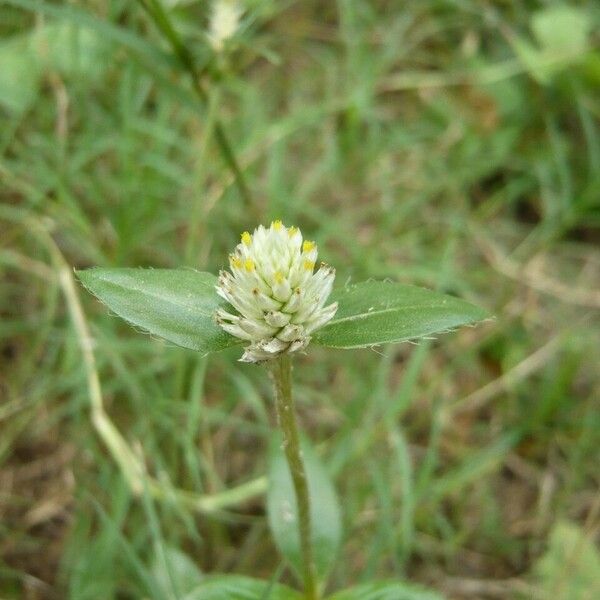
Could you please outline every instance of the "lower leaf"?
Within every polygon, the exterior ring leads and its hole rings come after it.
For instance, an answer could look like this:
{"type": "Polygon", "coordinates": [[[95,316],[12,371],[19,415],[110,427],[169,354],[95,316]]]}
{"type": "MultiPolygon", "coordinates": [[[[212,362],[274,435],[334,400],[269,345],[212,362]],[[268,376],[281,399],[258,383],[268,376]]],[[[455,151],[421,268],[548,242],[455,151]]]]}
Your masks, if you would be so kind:
{"type": "MultiPolygon", "coordinates": [[[[339,504],[335,490],[327,472],[307,440],[302,440],[302,454],[309,490],[314,561],[319,579],[324,580],[336,557],[341,539],[341,517],[339,504]]],[[[281,553],[295,570],[298,575],[302,572],[302,564],[297,505],[292,479],[282,448],[281,436],[275,435],[272,441],[269,464],[269,487],[267,497],[268,520],[276,544],[281,553]]]]}
{"type": "Polygon", "coordinates": [[[302,596],[297,592],[284,585],[237,575],[217,575],[208,578],[191,592],[184,596],[183,600],[302,600],[302,596]]]}
{"type": "Polygon", "coordinates": [[[373,582],[342,591],[331,596],[326,600],[444,600],[443,596],[434,591],[412,584],[400,582],[373,582]]]}

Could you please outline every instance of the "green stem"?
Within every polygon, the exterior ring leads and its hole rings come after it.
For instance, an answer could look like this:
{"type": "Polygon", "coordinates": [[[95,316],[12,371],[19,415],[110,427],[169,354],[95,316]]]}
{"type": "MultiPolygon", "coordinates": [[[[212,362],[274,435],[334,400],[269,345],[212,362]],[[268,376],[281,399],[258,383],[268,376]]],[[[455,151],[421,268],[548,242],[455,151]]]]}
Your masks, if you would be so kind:
{"type": "Polygon", "coordinates": [[[272,373],[275,391],[278,422],[283,435],[283,442],[284,450],[292,478],[298,508],[300,543],[303,562],[303,573],[305,596],[307,600],[319,600],[316,572],[312,549],[311,532],[310,502],[306,475],[302,459],[294,404],[291,387],[291,362],[288,355],[284,354],[277,359],[273,361],[272,373]]]}
{"type": "MultiPolygon", "coordinates": [[[[192,54],[182,40],[172,23],[167,13],[160,2],[156,0],[137,0],[141,5],[171,45],[173,51],[183,67],[189,74],[193,88],[203,105],[207,102],[207,94],[200,81],[200,75],[196,68],[194,59],[192,54]]],[[[224,160],[232,172],[235,182],[242,197],[248,205],[252,205],[251,195],[231,145],[220,121],[216,118],[214,126],[215,139],[224,160]]]]}

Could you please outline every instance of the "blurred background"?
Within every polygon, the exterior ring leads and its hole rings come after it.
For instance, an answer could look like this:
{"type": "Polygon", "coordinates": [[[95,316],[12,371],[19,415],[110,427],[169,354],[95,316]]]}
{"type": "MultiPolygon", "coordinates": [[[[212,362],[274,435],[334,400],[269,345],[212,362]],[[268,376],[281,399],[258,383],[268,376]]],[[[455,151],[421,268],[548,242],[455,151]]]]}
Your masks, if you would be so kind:
{"type": "Polygon", "coordinates": [[[115,317],[77,284],[71,269],[93,266],[191,267],[216,272],[243,231],[279,217],[319,243],[320,257],[337,267],[338,281],[387,278],[456,294],[491,311],[496,320],[416,344],[348,352],[313,348],[296,362],[296,394],[302,421],[335,482],[343,508],[345,535],[330,589],[379,578],[407,579],[436,589],[448,598],[600,598],[600,368],[600,4],[591,1],[363,0],[312,1],[90,0],[66,2],[0,0],[0,597],[4,599],[106,599],[169,598],[161,554],[186,581],[217,570],[293,581],[274,550],[264,515],[265,451],[273,422],[271,391],[263,369],[238,363],[239,349],[203,358],[136,331],[115,317]]]}

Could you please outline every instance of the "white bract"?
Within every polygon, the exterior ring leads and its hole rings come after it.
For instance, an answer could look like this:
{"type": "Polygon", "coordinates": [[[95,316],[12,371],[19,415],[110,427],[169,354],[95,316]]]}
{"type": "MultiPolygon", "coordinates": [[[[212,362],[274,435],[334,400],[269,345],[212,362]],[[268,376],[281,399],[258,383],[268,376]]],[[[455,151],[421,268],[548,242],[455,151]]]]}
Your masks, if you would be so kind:
{"type": "Polygon", "coordinates": [[[230,271],[220,271],[216,292],[233,306],[237,314],[221,309],[217,310],[216,317],[218,323],[225,331],[243,340],[250,342],[240,360],[247,362],[260,362],[272,359],[283,353],[292,353],[304,349],[309,343],[311,333],[331,320],[337,309],[337,303],[325,304],[331,292],[336,270],[324,264],[314,273],[317,256],[317,248],[315,242],[303,240],[300,230],[295,227],[285,227],[281,221],[274,221],[268,229],[261,225],[252,234],[244,232],[230,259],[230,271]]]}

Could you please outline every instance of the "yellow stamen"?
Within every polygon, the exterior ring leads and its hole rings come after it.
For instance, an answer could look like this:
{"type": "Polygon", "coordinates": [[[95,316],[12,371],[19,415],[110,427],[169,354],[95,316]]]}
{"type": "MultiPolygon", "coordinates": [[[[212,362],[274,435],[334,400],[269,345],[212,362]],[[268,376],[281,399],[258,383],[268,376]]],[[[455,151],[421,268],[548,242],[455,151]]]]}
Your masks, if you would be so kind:
{"type": "Polygon", "coordinates": [[[229,256],[231,266],[235,268],[241,268],[242,264],[241,260],[238,256],[234,255],[230,255],[230,258],[229,256]]]}
{"type": "Polygon", "coordinates": [[[283,225],[281,220],[274,220],[276,221],[272,222],[272,226],[275,231],[279,231],[283,225]]]}
{"type": "Polygon", "coordinates": [[[248,246],[250,245],[252,241],[252,237],[250,233],[246,231],[241,234],[241,240],[244,245],[248,246]]]}
{"type": "Polygon", "coordinates": [[[312,271],[314,267],[315,263],[313,261],[305,260],[304,259],[303,265],[304,269],[305,269],[308,271],[312,271]]]}
{"type": "Polygon", "coordinates": [[[250,258],[246,258],[244,264],[244,266],[247,272],[250,272],[254,270],[255,269],[255,265],[253,260],[250,258]]]}
{"type": "Polygon", "coordinates": [[[293,226],[292,226],[288,228],[288,233],[289,237],[293,237],[297,232],[298,231],[297,227],[293,226]]]}
{"type": "Polygon", "coordinates": [[[280,271],[276,271],[274,275],[274,280],[275,278],[276,283],[281,283],[283,282],[284,278],[281,272],[280,271]]]}
{"type": "Polygon", "coordinates": [[[309,241],[307,240],[303,242],[303,252],[309,253],[310,252],[316,248],[316,243],[313,241],[309,241]]]}

